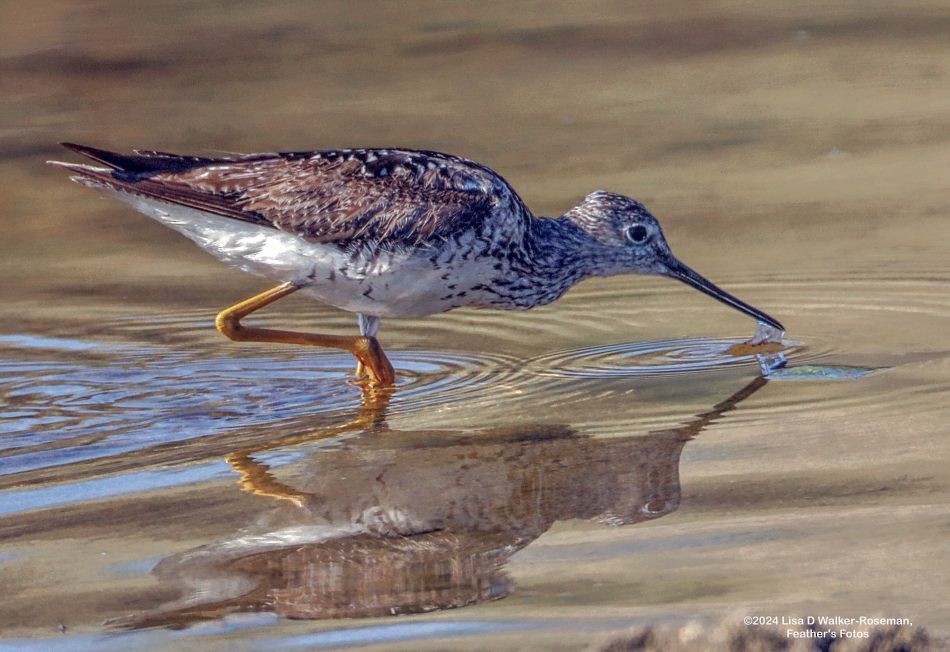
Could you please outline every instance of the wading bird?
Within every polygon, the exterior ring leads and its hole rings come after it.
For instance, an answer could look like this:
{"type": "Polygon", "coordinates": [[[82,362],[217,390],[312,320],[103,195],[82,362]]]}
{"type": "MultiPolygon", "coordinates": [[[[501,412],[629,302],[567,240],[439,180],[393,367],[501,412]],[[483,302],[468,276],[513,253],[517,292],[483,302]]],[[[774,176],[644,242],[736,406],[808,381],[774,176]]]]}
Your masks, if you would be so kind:
{"type": "Polygon", "coordinates": [[[437,152],[387,148],[256,154],[214,159],[140,150],[128,155],[65,142],[64,146],[101,164],[95,165],[50,161],[69,170],[78,183],[103,190],[187,237],[220,260],[282,284],[220,312],[215,324],[231,340],[304,344],[348,350],[357,360],[357,376],[376,386],[392,386],[396,374],[376,338],[382,317],[425,316],[462,307],[525,309],[554,302],[576,283],[588,277],[635,273],[667,276],[681,281],[779,330],[785,330],[777,320],[726,292],[679,261],[672,253],[654,216],[638,201],[606,191],[596,191],[559,218],[536,218],[509,184],[491,169],[469,160],[437,152]],[[358,316],[360,336],[314,334],[244,326],[241,318],[297,290],[358,316]]]}

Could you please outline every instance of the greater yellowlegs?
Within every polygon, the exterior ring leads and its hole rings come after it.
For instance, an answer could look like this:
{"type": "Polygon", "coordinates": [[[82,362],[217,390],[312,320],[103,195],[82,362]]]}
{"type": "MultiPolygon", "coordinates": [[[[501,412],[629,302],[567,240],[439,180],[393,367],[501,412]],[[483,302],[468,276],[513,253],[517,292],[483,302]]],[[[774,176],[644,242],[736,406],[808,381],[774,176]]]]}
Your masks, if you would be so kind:
{"type": "Polygon", "coordinates": [[[785,330],[774,318],[727,293],[679,261],[670,250],[658,222],[640,202],[618,194],[597,190],[559,218],[536,218],[509,184],[489,168],[464,158],[431,151],[386,148],[252,154],[218,159],[138,150],[129,155],[64,142],[64,146],[105,166],[50,162],[71,171],[76,182],[108,191],[143,213],[184,234],[214,256],[242,270],[282,282],[278,286],[219,313],[216,327],[231,340],[293,343],[345,349],[357,358],[359,375],[366,374],[371,385],[393,385],[395,373],[376,338],[382,317],[423,316],[462,307],[525,309],[553,302],[585,277],[637,273],[673,277],[777,329],[785,330]],[[297,290],[358,316],[360,336],[312,334],[244,326],[241,318],[297,290]]]}

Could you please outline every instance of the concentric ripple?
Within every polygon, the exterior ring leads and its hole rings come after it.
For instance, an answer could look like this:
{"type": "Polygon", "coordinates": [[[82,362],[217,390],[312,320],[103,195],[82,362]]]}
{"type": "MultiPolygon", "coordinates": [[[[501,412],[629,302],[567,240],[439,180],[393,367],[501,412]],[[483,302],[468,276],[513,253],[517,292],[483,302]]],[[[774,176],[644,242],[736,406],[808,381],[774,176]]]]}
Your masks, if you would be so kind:
{"type": "Polygon", "coordinates": [[[492,387],[502,383],[509,384],[519,377],[519,366],[517,357],[497,354],[478,354],[440,351],[408,351],[392,353],[390,358],[400,377],[394,399],[394,411],[413,411],[465,399],[491,391],[492,387]]]}
{"type": "MultiPolygon", "coordinates": [[[[0,422],[0,465],[5,475],[78,462],[229,432],[255,425],[268,426],[323,414],[352,410],[360,405],[361,389],[346,382],[354,370],[350,354],[298,348],[283,355],[212,355],[200,351],[119,345],[18,335],[1,342],[12,356],[0,360],[0,392],[4,405],[0,422]],[[84,351],[85,357],[76,359],[74,351],[84,351]]],[[[511,375],[517,365],[504,356],[415,351],[391,356],[400,379],[391,412],[408,412],[466,398],[511,375]]]]}
{"type": "MultiPolygon", "coordinates": [[[[679,339],[647,342],[628,342],[590,347],[558,352],[533,358],[530,362],[531,369],[541,375],[555,377],[598,378],[642,376],[660,376],[685,373],[693,373],[735,366],[757,366],[756,356],[752,355],[735,356],[728,353],[730,347],[743,341],[739,339],[679,339]]],[[[819,354],[795,342],[786,342],[785,354],[791,359],[802,360],[808,353],[812,358],[819,354]]]]}
{"type": "MultiPolygon", "coordinates": [[[[254,432],[260,437],[307,426],[316,415],[345,423],[361,405],[361,389],[345,382],[354,370],[350,354],[304,347],[238,346],[216,338],[210,309],[100,320],[92,330],[49,327],[44,336],[25,329],[0,335],[0,475],[20,474],[215,436],[254,432]]],[[[679,332],[723,331],[697,302],[686,306],[676,297],[647,286],[640,296],[617,282],[584,291],[556,306],[527,315],[488,311],[460,311],[424,321],[390,320],[383,337],[402,346],[388,348],[399,378],[389,414],[425,414],[424,423],[449,403],[464,407],[444,422],[451,429],[456,414],[469,424],[559,421],[590,434],[630,432],[643,425],[667,425],[705,408],[688,403],[708,391],[714,404],[718,387],[706,387],[698,376],[727,371],[724,386],[761,372],[755,356],[727,353],[741,338],[656,338],[671,328],[679,332]],[[635,341],[577,347],[571,344],[609,340],[622,328],[640,335],[635,341]],[[464,332],[468,351],[455,350],[464,332]]],[[[772,279],[774,313],[789,320],[795,341],[787,341],[788,368],[772,378],[805,380],[773,392],[767,404],[745,406],[732,422],[794,416],[805,410],[878,410],[897,404],[923,412],[934,407],[934,395],[947,385],[927,378],[946,356],[935,333],[947,332],[947,282],[924,279],[795,282],[772,279]],[[867,384],[852,368],[900,367],[907,362],[920,366],[920,378],[910,375],[894,387],[892,371],[867,384]],[[833,377],[853,378],[860,388],[810,389],[811,382],[833,377]]],[[[352,317],[316,307],[292,312],[275,311],[252,320],[263,325],[308,331],[353,332],[352,317]]],[[[738,290],[754,296],[758,285],[738,290]]]]}

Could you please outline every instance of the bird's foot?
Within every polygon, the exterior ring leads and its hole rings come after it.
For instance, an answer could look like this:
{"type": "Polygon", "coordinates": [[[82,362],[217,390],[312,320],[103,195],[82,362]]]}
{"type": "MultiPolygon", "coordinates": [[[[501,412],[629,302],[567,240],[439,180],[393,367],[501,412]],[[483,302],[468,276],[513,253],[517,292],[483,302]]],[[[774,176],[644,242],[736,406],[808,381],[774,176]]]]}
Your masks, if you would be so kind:
{"type": "Polygon", "coordinates": [[[361,337],[356,340],[352,353],[357,358],[357,365],[355,375],[358,382],[377,387],[392,387],[395,383],[395,370],[375,337],[361,337]]]}

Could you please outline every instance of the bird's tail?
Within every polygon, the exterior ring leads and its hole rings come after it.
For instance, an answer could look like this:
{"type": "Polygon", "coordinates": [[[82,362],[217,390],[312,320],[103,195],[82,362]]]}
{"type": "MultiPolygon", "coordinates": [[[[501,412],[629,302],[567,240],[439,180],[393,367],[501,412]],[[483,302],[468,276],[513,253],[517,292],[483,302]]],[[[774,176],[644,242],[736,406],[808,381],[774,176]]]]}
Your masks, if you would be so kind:
{"type": "Polygon", "coordinates": [[[186,156],[148,150],[134,150],[134,154],[124,154],[71,143],[61,143],[68,149],[83,155],[106,167],[50,160],[49,164],[66,169],[72,173],[70,178],[77,183],[94,188],[115,191],[122,197],[132,195],[160,202],[174,204],[247,222],[271,226],[269,221],[255,213],[243,210],[226,196],[205,191],[174,180],[175,174],[231,160],[186,156]]]}
{"type": "Polygon", "coordinates": [[[117,189],[128,182],[145,178],[152,174],[174,172],[181,172],[213,163],[213,159],[191,156],[186,156],[150,150],[134,150],[134,154],[125,154],[78,144],[63,142],[64,147],[107,167],[59,161],[47,161],[48,164],[66,169],[73,173],[71,179],[84,185],[117,189]]]}

